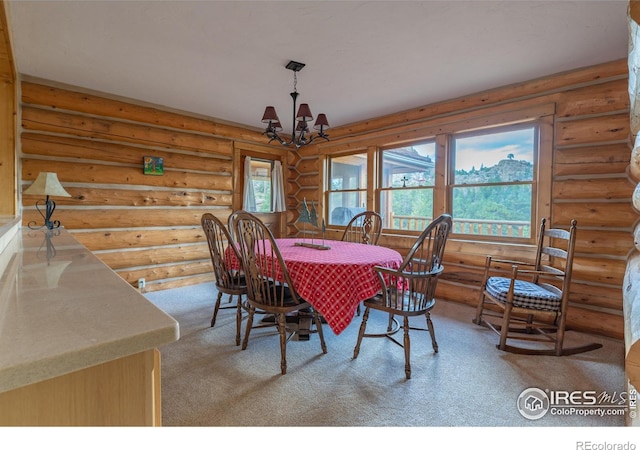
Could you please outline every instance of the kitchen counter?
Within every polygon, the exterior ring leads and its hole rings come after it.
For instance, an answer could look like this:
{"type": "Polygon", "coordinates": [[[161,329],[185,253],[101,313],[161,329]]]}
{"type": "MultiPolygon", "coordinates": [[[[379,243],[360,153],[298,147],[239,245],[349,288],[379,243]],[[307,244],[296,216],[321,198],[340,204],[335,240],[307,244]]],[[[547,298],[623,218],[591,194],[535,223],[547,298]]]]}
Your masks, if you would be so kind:
{"type": "MultiPolygon", "coordinates": [[[[0,256],[0,426],[14,419],[2,416],[6,400],[24,402],[25,396],[34,398],[34,408],[42,408],[37,399],[42,393],[29,395],[29,387],[49,383],[55,391],[61,388],[55,384],[62,381],[72,396],[80,373],[99,370],[113,386],[109,397],[137,390],[141,386],[127,388],[131,381],[140,378],[146,392],[139,401],[152,404],[144,406],[142,422],[133,419],[134,424],[159,424],[159,354],[156,348],[179,339],[179,326],[176,320],[157,308],[63,229],[49,231],[21,228],[6,246],[0,256]],[[137,369],[143,366],[141,376],[136,375],[137,369]],[[114,361],[119,361],[117,368],[112,367],[114,361]],[[75,377],[65,382],[67,376],[75,377]]],[[[98,382],[93,393],[84,385],[81,395],[88,397],[104,395],[109,389],[98,382]]],[[[110,411],[108,420],[92,419],[91,425],[123,424],[110,411]]],[[[97,401],[101,409],[109,399],[94,399],[84,406],[90,410],[97,401]]],[[[69,418],[64,424],[76,424],[76,418],[69,418]]],[[[57,405],[51,417],[60,415],[57,405]]],[[[27,417],[34,412],[25,410],[27,417]]],[[[117,405],[127,411],[127,406],[117,405]]]]}

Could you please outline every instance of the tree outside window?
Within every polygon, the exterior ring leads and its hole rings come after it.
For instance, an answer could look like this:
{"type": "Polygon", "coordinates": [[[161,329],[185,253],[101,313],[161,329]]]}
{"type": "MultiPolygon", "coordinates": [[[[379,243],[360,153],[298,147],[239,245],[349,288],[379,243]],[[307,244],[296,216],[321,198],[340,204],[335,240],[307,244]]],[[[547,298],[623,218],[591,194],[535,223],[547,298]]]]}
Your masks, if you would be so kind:
{"type": "Polygon", "coordinates": [[[451,145],[454,157],[451,208],[454,221],[458,223],[455,231],[466,234],[514,236],[527,238],[531,236],[534,172],[534,158],[537,153],[538,143],[538,127],[535,123],[513,127],[505,127],[493,130],[456,135],[452,136],[451,145]]]}
{"type": "Polygon", "coordinates": [[[255,212],[272,212],[272,175],[273,161],[256,159],[252,158],[250,166],[251,170],[251,178],[255,200],[255,212]]]}

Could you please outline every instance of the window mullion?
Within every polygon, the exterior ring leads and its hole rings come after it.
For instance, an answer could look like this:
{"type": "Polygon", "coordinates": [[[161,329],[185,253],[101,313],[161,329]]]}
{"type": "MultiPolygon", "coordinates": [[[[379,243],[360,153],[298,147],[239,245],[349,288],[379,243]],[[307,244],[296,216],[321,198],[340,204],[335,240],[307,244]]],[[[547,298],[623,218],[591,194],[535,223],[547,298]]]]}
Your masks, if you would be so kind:
{"type": "Polygon", "coordinates": [[[449,135],[445,134],[436,135],[435,160],[435,177],[434,200],[434,218],[442,214],[451,212],[449,191],[447,187],[450,177],[447,173],[447,169],[450,165],[449,139],[449,135]]]}

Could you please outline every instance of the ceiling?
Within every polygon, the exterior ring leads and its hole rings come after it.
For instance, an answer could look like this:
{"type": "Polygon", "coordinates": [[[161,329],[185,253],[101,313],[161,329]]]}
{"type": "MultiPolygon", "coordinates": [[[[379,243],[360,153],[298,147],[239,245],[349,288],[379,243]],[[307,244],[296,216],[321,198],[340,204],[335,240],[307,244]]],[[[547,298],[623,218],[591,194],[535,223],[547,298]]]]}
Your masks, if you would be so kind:
{"type": "Polygon", "coordinates": [[[70,0],[58,1],[6,0],[17,71],[22,74],[203,115],[258,129],[265,105],[275,106],[286,131],[292,121],[293,72],[284,67],[291,59],[307,64],[297,75],[300,102],[309,103],[314,116],[324,111],[333,127],[364,120],[547,75],[628,57],[627,0],[583,1],[311,1],[190,1],[182,0],[128,1],[70,0]]]}

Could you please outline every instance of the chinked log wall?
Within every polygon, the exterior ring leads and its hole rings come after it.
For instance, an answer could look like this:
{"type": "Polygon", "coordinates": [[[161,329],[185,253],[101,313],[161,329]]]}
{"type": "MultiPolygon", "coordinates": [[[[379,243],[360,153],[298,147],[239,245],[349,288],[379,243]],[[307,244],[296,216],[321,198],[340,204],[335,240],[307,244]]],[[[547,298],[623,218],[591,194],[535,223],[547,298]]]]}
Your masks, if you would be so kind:
{"type": "MultiPolygon", "coordinates": [[[[138,278],[145,278],[148,291],[213,281],[210,258],[200,222],[202,213],[211,212],[225,221],[240,197],[234,190],[233,176],[238,177],[241,151],[277,153],[275,149],[261,145],[265,141],[260,133],[187,115],[61,87],[27,80],[22,82],[21,128],[21,191],[29,186],[41,170],[55,172],[72,198],[56,197],[57,207],[54,215],[73,235],[126,280],[136,287],[138,278]],[[142,156],[164,157],[164,176],[143,175],[142,156]]],[[[43,220],[34,208],[36,197],[25,194],[23,201],[23,224],[43,220]]]]}
{"type": "MultiPolygon", "coordinates": [[[[304,149],[297,156],[297,165],[290,180],[292,206],[304,198],[322,203],[322,155],[351,150],[371,151],[374,147],[420,137],[420,129],[434,129],[435,124],[452,123],[468,117],[479,118],[510,109],[516,110],[524,106],[554,104],[553,124],[554,128],[552,186],[551,223],[559,226],[566,225],[575,217],[579,227],[568,323],[569,328],[623,339],[622,286],[627,256],[633,247],[633,229],[638,216],[632,207],[631,198],[635,186],[626,175],[630,160],[629,127],[628,71],[626,59],[605,64],[525,82],[331,130],[331,142],[304,149]]],[[[530,250],[519,246],[499,246],[478,242],[450,239],[445,258],[445,274],[437,289],[439,297],[476,306],[478,297],[478,280],[487,254],[516,257],[530,256],[530,250]]],[[[404,253],[414,241],[415,237],[383,235],[380,243],[404,253]]],[[[328,237],[340,237],[340,230],[327,230],[328,237]]],[[[290,219],[289,231],[296,232],[294,213],[290,219]]]]}
{"type": "MultiPolygon", "coordinates": [[[[231,180],[239,175],[239,150],[275,152],[276,148],[264,147],[261,133],[119,100],[33,82],[22,82],[21,133],[22,190],[42,171],[55,171],[73,198],[57,198],[56,216],[73,234],[133,285],[141,277],[147,278],[148,291],[212,281],[206,245],[198,222],[202,213],[210,210],[225,220],[240,197],[231,180]],[[146,155],[165,157],[165,176],[142,175],[142,157],[146,155]]],[[[331,144],[357,150],[365,140],[368,148],[387,143],[389,134],[401,141],[401,129],[410,124],[412,130],[449,116],[453,122],[466,113],[489,114],[512,103],[515,110],[522,103],[555,104],[552,223],[562,224],[575,217],[579,222],[578,251],[575,265],[569,325],[573,328],[619,338],[623,335],[621,289],[627,255],[633,247],[632,232],[637,216],[630,204],[634,186],[625,173],[630,161],[628,79],[626,61],[618,61],[531,81],[331,130],[331,144]]],[[[510,253],[486,244],[452,239],[448,245],[446,277],[439,286],[439,297],[474,305],[477,300],[477,278],[487,253],[510,253]]],[[[287,180],[287,233],[296,234],[297,207],[303,198],[322,203],[322,169],[317,145],[289,155],[284,174],[287,180]]],[[[386,235],[380,243],[405,252],[414,238],[386,235]]],[[[24,196],[23,223],[40,219],[33,207],[36,198],[24,196]]],[[[329,237],[337,237],[339,232],[329,230],[329,237]]]]}

